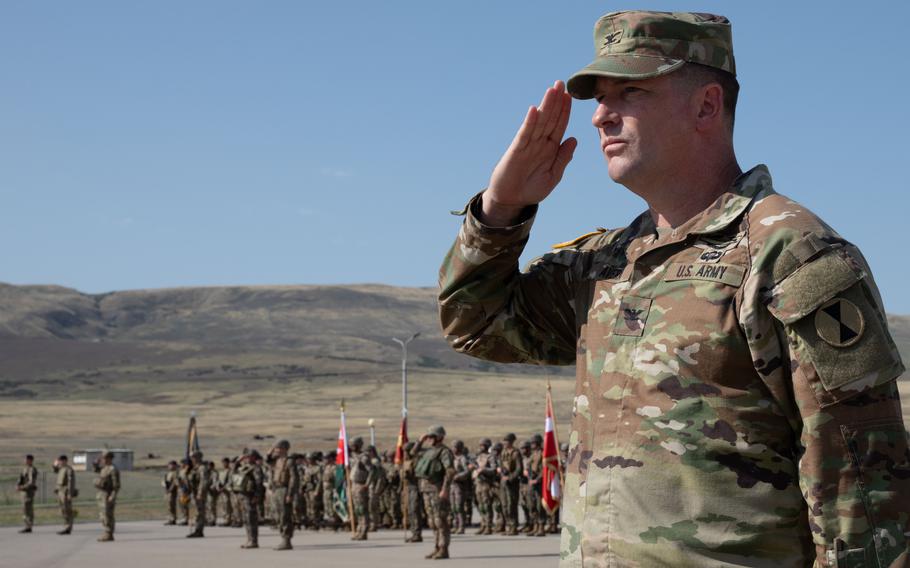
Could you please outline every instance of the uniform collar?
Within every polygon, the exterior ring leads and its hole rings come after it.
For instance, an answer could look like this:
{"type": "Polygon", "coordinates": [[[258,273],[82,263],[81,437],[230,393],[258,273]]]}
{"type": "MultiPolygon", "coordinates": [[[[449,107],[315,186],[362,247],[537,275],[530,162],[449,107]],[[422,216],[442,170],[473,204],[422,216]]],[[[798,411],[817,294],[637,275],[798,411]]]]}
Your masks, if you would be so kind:
{"type": "Polygon", "coordinates": [[[649,210],[642,213],[630,226],[633,241],[628,248],[627,259],[632,262],[643,254],[664,246],[684,241],[690,235],[697,235],[715,233],[723,230],[738,219],[746,211],[757,196],[773,191],[771,177],[767,166],[760,164],[740,175],[733,183],[730,189],[724,193],[707,208],[670,232],[658,242],[656,227],[649,210]]]}

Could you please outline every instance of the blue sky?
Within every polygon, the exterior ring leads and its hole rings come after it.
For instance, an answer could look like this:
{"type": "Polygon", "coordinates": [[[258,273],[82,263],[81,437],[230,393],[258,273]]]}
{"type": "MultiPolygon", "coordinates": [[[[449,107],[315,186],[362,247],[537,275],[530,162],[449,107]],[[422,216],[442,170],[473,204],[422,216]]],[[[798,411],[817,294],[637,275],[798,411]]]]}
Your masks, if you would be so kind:
{"type": "MultiPolygon", "coordinates": [[[[430,286],[461,219],[448,214],[483,187],[527,109],[555,79],[564,79],[592,58],[591,30],[598,15],[623,7],[724,13],[733,21],[735,50],[742,91],[737,114],[736,145],[741,166],[769,165],[778,190],[804,203],[863,249],[872,266],[889,312],[910,313],[905,221],[907,208],[908,97],[906,23],[910,17],[910,2],[864,2],[858,18],[855,4],[823,2],[643,2],[639,3],[504,1],[490,2],[114,1],[48,2],[7,0],[0,5],[0,51],[5,55],[0,81],[0,282],[61,284],[89,292],[158,287],[235,284],[358,283],[430,286]]],[[[622,227],[644,208],[643,202],[609,180],[589,121],[594,103],[576,102],[569,130],[581,143],[562,183],[542,207],[525,260],[597,226],[622,227]]]]}

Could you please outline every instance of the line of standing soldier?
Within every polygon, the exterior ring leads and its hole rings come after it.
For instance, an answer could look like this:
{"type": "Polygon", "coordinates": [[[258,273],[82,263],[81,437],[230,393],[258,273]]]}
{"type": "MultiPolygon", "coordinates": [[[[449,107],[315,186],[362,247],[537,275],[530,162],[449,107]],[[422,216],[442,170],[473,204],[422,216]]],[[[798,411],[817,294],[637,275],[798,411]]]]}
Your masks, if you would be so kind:
{"type": "MultiPolygon", "coordinates": [[[[113,465],[113,454],[107,451],[102,454],[101,461],[93,464],[96,475],[94,485],[97,490],[96,497],[103,533],[98,542],[114,541],[115,518],[114,514],[116,501],[120,488],[119,470],[113,465]]],[[[71,535],[75,514],[72,501],[79,495],[74,470],[69,464],[67,455],[60,455],[52,466],[56,476],[54,492],[57,499],[63,521],[63,529],[57,532],[58,535],[71,535]]],[[[22,493],[24,528],[18,532],[25,534],[32,533],[34,524],[34,498],[37,491],[38,472],[34,465],[34,457],[28,454],[25,459],[25,466],[21,472],[17,484],[17,491],[22,493]]]]}

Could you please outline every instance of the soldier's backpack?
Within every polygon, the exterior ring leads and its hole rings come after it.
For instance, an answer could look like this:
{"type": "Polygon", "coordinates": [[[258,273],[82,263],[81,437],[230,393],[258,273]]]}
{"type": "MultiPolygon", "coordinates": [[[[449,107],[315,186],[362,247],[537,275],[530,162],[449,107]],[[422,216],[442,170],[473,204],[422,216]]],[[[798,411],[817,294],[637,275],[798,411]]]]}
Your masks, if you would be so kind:
{"type": "Polygon", "coordinates": [[[231,489],[235,492],[249,495],[255,491],[255,480],[253,474],[253,468],[242,468],[231,474],[231,489]]]}

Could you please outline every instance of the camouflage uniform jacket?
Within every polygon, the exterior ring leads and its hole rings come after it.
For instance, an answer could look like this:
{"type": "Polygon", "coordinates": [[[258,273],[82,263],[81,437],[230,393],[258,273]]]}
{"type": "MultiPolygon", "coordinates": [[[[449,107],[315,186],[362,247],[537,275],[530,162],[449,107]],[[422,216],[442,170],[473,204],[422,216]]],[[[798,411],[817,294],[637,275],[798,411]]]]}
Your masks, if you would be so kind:
{"type": "Polygon", "coordinates": [[[204,463],[195,466],[190,470],[187,476],[187,480],[189,485],[189,492],[196,500],[203,501],[207,498],[211,488],[212,480],[210,471],[204,463]]]}
{"type": "Polygon", "coordinates": [[[499,466],[501,471],[501,483],[514,483],[520,481],[523,470],[522,466],[523,462],[521,454],[517,448],[511,447],[504,447],[500,456],[499,466]]]}
{"type": "Polygon", "coordinates": [[[477,220],[478,197],[468,204],[467,217],[440,271],[440,317],[447,338],[458,351],[498,362],[576,365],[576,391],[563,505],[561,566],[668,565],[713,566],[731,564],[790,566],[903,566],[910,563],[910,458],[895,379],[905,370],[888,331],[883,305],[861,252],[798,203],[774,192],[767,168],[759,166],[744,174],[711,206],[678,228],[658,231],[647,211],[625,229],[597,232],[566,243],[519,272],[517,263],[537,209],[529,208],[526,219],[511,227],[491,228],[477,220]]]}
{"type": "Polygon", "coordinates": [[[24,492],[27,494],[32,495],[37,491],[37,478],[38,474],[37,469],[33,466],[25,466],[20,474],[17,485],[17,490],[24,492]]]}
{"type": "Polygon", "coordinates": [[[103,496],[111,501],[115,500],[121,487],[120,480],[120,471],[113,465],[104,465],[98,473],[94,483],[95,488],[99,490],[97,495],[99,498],[103,496]]]}
{"type": "Polygon", "coordinates": [[[531,453],[525,461],[525,469],[527,473],[528,481],[533,485],[537,485],[541,478],[543,469],[543,452],[539,449],[531,450],[531,453]]]}
{"type": "Polygon", "coordinates": [[[452,482],[463,486],[470,485],[471,479],[471,471],[468,466],[470,462],[467,453],[462,453],[454,456],[454,467],[455,473],[452,482]]]}
{"type": "Polygon", "coordinates": [[[178,490],[178,478],[179,474],[178,471],[170,471],[170,470],[166,472],[164,477],[162,481],[162,486],[165,490],[165,495],[176,494],[178,490]]]}
{"type": "Polygon", "coordinates": [[[276,458],[271,470],[269,478],[269,487],[271,491],[281,488],[286,488],[288,491],[288,495],[296,495],[300,488],[300,478],[298,469],[291,459],[287,457],[276,458]]]}
{"type": "Polygon", "coordinates": [[[72,500],[76,495],[75,473],[72,467],[67,464],[67,465],[60,467],[57,472],[55,492],[58,496],[66,500],[72,500]]]}

